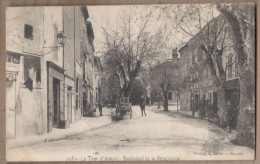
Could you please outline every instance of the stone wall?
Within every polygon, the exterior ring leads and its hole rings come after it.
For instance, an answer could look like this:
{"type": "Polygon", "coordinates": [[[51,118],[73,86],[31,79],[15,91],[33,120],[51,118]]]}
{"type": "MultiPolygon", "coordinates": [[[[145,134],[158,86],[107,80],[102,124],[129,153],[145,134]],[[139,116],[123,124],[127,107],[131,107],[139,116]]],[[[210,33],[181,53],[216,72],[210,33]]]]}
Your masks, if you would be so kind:
{"type": "MultiPolygon", "coordinates": [[[[7,109],[7,114],[9,110],[14,111],[14,115],[11,117],[7,117],[7,121],[8,123],[10,118],[14,124],[14,126],[10,127],[7,124],[7,131],[11,131],[16,133],[10,138],[32,135],[43,134],[46,128],[45,119],[45,113],[43,107],[44,105],[42,101],[43,83],[41,73],[44,69],[43,68],[41,55],[43,54],[43,45],[44,41],[43,37],[44,35],[43,31],[44,23],[43,21],[44,11],[43,7],[36,7],[32,10],[33,9],[28,7],[21,8],[15,7],[11,7],[7,9],[7,14],[6,43],[7,57],[14,54],[20,58],[20,62],[19,66],[15,72],[17,72],[16,76],[16,80],[13,84],[17,88],[14,90],[7,90],[7,99],[6,105],[11,107],[7,109]],[[25,85],[21,85],[30,77],[32,81],[32,88],[30,89],[25,85]],[[35,60],[36,63],[32,63],[27,60],[35,60]],[[36,81],[36,75],[42,79],[36,81]],[[26,33],[30,27],[30,34],[26,33]],[[28,65],[25,60],[30,63],[28,65]],[[10,97],[8,95],[13,95],[10,97]],[[14,99],[10,98],[13,97],[14,99]]],[[[15,64],[8,61],[6,70],[11,72],[15,71],[10,66],[15,66],[15,64]]]]}
{"type": "Polygon", "coordinates": [[[74,35],[75,37],[75,30],[74,32],[75,27],[74,17],[75,7],[63,7],[63,20],[64,28],[63,26],[64,34],[67,38],[66,44],[64,46],[64,64],[65,74],[73,78],[74,78],[75,69],[74,68],[74,58],[75,44],[75,40],[74,35]]]}

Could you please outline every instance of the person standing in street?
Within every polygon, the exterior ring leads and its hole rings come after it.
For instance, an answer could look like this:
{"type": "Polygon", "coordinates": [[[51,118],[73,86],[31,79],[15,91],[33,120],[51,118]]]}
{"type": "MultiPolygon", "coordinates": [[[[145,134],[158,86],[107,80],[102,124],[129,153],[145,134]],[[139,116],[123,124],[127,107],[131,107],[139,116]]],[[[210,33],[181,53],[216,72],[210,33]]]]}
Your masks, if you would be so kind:
{"type": "Polygon", "coordinates": [[[145,97],[143,94],[140,99],[140,105],[142,116],[143,118],[143,113],[146,117],[145,106],[146,102],[145,101],[145,97]]]}
{"type": "Polygon", "coordinates": [[[227,116],[226,117],[228,125],[229,130],[230,134],[232,129],[233,129],[234,119],[234,108],[232,103],[229,99],[229,101],[227,101],[227,116]]]}
{"type": "Polygon", "coordinates": [[[104,115],[102,113],[102,103],[103,102],[99,101],[98,105],[100,116],[104,115]]]}

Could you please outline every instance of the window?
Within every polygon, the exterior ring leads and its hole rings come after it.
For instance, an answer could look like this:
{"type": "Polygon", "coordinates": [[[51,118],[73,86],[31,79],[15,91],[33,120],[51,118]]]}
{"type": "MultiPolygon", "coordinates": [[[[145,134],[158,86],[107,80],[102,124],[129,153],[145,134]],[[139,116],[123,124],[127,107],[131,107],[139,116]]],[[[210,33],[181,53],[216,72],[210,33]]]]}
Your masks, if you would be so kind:
{"type": "Polygon", "coordinates": [[[208,95],[208,99],[211,105],[212,101],[211,94],[209,91],[208,95]]]}
{"type": "Polygon", "coordinates": [[[32,88],[40,88],[41,86],[41,62],[39,57],[31,56],[24,55],[24,80],[27,81],[31,81],[31,84],[30,84],[32,88]]]}
{"type": "Polygon", "coordinates": [[[24,38],[28,39],[33,40],[33,26],[26,24],[24,26],[24,38]]]}

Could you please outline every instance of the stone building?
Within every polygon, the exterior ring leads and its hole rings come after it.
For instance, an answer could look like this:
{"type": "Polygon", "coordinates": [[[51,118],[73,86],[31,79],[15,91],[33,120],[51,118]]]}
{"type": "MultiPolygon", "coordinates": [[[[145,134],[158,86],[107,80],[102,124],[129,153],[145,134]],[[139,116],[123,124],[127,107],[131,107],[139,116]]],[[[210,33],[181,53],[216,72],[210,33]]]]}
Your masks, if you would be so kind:
{"type": "MultiPolygon", "coordinates": [[[[218,62],[216,56],[213,57],[213,64],[216,69],[216,75],[220,77],[220,71],[216,63],[219,62],[222,64],[224,73],[224,81],[223,85],[224,91],[221,95],[215,82],[212,73],[206,58],[206,55],[202,49],[202,45],[204,42],[205,33],[207,33],[209,28],[214,28],[216,24],[218,25],[226,21],[223,15],[220,15],[212,20],[184,45],[179,49],[180,57],[180,72],[183,76],[183,79],[186,84],[180,96],[180,100],[181,110],[198,112],[202,107],[201,102],[207,102],[206,113],[204,116],[217,122],[222,126],[227,126],[226,112],[221,106],[224,104],[220,104],[220,99],[224,99],[226,104],[228,101],[232,103],[234,110],[232,114],[234,118],[231,125],[233,129],[237,130],[237,136],[238,142],[242,143],[240,138],[252,138],[253,134],[252,131],[253,125],[252,121],[245,121],[248,120],[253,120],[254,116],[253,112],[248,112],[249,114],[240,115],[242,121],[237,120],[239,116],[240,92],[240,80],[238,70],[238,66],[237,55],[234,50],[230,27],[229,27],[228,23],[224,23],[224,27],[226,27],[225,34],[218,34],[226,37],[219,39],[225,40],[223,44],[225,48],[220,60],[218,62]]],[[[254,52],[250,52],[248,59],[248,64],[254,66],[254,52]]],[[[255,101],[254,95],[252,96],[252,101],[255,101]]],[[[254,91],[250,94],[255,95],[254,94],[254,91]]],[[[214,36],[214,33],[209,34],[214,36]]]]}
{"type": "Polygon", "coordinates": [[[98,103],[102,103],[102,89],[101,85],[102,69],[103,69],[102,66],[101,62],[99,57],[95,56],[94,59],[94,70],[95,74],[94,79],[94,87],[95,95],[94,93],[95,98],[94,98],[96,106],[97,108],[98,103]]]}
{"type": "Polygon", "coordinates": [[[65,95],[64,90],[64,63],[63,46],[58,43],[57,37],[58,33],[63,32],[62,7],[44,7],[44,19],[43,17],[44,25],[44,46],[43,44],[44,50],[44,54],[42,60],[44,64],[44,70],[43,75],[44,73],[43,81],[44,79],[43,96],[44,96],[43,103],[47,105],[47,132],[51,132],[53,128],[58,128],[65,127],[66,121],[65,115],[64,100],[65,95]]]}
{"type": "Polygon", "coordinates": [[[46,130],[46,110],[42,101],[43,96],[42,91],[44,86],[43,81],[43,76],[42,71],[44,67],[43,65],[42,58],[44,51],[43,47],[44,43],[44,23],[43,19],[44,15],[44,7],[39,7],[33,11],[28,7],[20,8],[7,8],[6,49],[6,130],[7,128],[6,134],[7,138],[24,137],[22,136],[42,134],[47,131],[46,130]]]}
{"type": "MultiPolygon", "coordinates": [[[[212,26],[217,23],[223,23],[224,17],[221,15],[214,19],[204,26],[201,31],[192,38],[183,46],[179,49],[181,66],[180,69],[181,74],[185,77],[186,86],[183,91],[180,97],[181,110],[188,110],[196,112],[199,112],[200,106],[202,102],[208,102],[210,110],[208,110],[207,117],[217,118],[221,120],[225,121],[224,115],[220,114],[222,109],[219,109],[217,89],[217,85],[215,83],[210,69],[209,64],[206,60],[206,55],[200,46],[203,44],[206,33],[208,31],[208,27],[213,28],[212,26]]],[[[227,81],[231,75],[234,79],[238,77],[234,68],[236,67],[235,58],[235,53],[231,45],[232,41],[231,42],[230,31],[228,25],[224,25],[227,29],[225,38],[220,38],[221,42],[225,39],[224,43],[226,48],[223,52],[221,62],[226,75],[225,74],[227,81]],[[233,71],[230,72],[228,65],[228,63],[233,63],[232,67],[233,71]]],[[[216,73],[219,77],[219,71],[217,68],[215,57],[214,60],[214,66],[216,69],[216,73]]],[[[239,104],[239,99],[234,97],[232,101],[236,104],[239,104]]],[[[226,89],[226,93],[221,96],[227,97],[225,94],[230,94],[232,93],[226,89]]],[[[211,30],[212,33],[216,31],[211,30]]]]}
{"type": "Polygon", "coordinates": [[[53,128],[68,128],[70,124],[80,119],[83,115],[83,110],[86,106],[87,100],[93,106],[93,101],[88,97],[93,97],[94,63],[94,44],[93,46],[94,33],[91,24],[87,19],[89,18],[87,7],[76,7],[13,7],[7,9],[7,34],[6,39],[7,43],[6,50],[6,94],[7,98],[6,105],[7,117],[7,138],[13,138],[31,135],[37,135],[51,132],[53,128]],[[66,42],[62,42],[58,36],[62,36],[62,40],[66,35],[66,42]]]}
{"type": "Polygon", "coordinates": [[[95,92],[94,88],[95,83],[94,60],[94,52],[95,50],[93,42],[94,40],[94,33],[92,27],[92,25],[90,21],[86,21],[85,23],[86,31],[86,51],[84,61],[85,59],[84,68],[84,92],[84,98],[83,107],[85,111],[86,115],[90,116],[94,116],[94,113],[96,109],[95,100],[94,102],[95,92]]]}
{"type": "Polygon", "coordinates": [[[76,106],[75,101],[76,103],[75,96],[75,60],[75,20],[74,22],[75,17],[74,13],[75,11],[75,7],[63,7],[63,26],[64,34],[67,38],[66,44],[64,46],[64,69],[66,70],[64,74],[65,74],[65,104],[66,116],[68,120],[69,124],[75,122],[76,118],[76,106]]]}

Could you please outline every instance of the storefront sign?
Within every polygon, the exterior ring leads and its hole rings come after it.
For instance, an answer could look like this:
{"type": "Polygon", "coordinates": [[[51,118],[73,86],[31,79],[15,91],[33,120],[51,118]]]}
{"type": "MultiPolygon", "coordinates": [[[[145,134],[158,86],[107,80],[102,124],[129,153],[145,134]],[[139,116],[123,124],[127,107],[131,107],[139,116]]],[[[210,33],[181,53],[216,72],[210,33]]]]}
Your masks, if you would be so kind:
{"type": "Polygon", "coordinates": [[[6,70],[9,71],[19,71],[20,69],[21,56],[17,55],[15,55],[7,54],[6,57],[6,70]]]}

